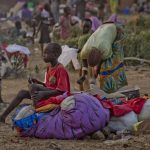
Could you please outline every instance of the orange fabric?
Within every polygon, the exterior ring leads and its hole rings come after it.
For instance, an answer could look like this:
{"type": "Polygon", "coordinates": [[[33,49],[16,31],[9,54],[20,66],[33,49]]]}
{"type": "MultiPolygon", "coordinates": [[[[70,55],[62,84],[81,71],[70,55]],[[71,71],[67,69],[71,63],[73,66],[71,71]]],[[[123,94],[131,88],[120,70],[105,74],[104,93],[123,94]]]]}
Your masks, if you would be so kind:
{"type": "Polygon", "coordinates": [[[45,112],[50,111],[60,106],[56,104],[49,104],[44,106],[43,106],[34,110],[37,112],[45,112]]]}

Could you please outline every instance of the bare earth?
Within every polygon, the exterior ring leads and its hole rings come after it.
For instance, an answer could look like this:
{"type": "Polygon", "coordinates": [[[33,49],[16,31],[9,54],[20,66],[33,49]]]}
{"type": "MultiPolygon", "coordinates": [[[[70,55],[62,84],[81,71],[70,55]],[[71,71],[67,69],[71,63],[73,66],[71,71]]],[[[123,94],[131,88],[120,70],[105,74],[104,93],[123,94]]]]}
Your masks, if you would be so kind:
{"type": "MultiPolygon", "coordinates": [[[[13,149],[20,150],[53,150],[125,150],[123,149],[132,150],[149,150],[150,148],[150,134],[143,135],[132,137],[132,138],[128,140],[109,141],[102,142],[98,140],[93,140],[89,139],[69,141],[57,140],[45,140],[30,138],[23,138],[17,137],[16,133],[12,130],[11,126],[10,115],[6,121],[8,124],[4,124],[0,123],[0,150],[9,150],[13,149]]],[[[150,93],[150,68],[140,67],[142,68],[137,69],[133,68],[127,68],[126,70],[129,86],[130,87],[138,86],[142,89],[140,91],[142,96],[145,93],[150,93]]],[[[3,98],[5,102],[10,102],[12,99],[20,89],[27,89],[28,87],[27,78],[20,78],[18,79],[4,79],[2,83],[3,84],[2,93],[3,98]]],[[[39,55],[39,51],[34,51],[32,56],[35,56],[30,58],[29,71],[33,75],[40,78],[43,78],[43,74],[45,67],[39,55]],[[33,71],[36,64],[38,65],[40,69],[40,73],[39,75],[35,75],[34,71],[33,71]]],[[[71,72],[70,77],[73,84],[77,78],[75,74],[71,72]]],[[[27,99],[26,102],[30,102],[27,99]]]]}

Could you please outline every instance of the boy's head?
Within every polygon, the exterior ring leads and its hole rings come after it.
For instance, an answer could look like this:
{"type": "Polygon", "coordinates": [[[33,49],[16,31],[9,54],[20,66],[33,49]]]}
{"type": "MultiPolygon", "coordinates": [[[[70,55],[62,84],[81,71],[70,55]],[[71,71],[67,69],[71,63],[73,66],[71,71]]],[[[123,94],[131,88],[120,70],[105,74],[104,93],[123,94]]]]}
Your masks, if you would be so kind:
{"type": "Polygon", "coordinates": [[[89,66],[93,67],[99,65],[102,61],[102,55],[101,51],[95,48],[92,48],[91,52],[90,52],[87,60],[89,65],[89,66]]]}
{"type": "Polygon", "coordinates": [[[91,30],[92,26],[92,21],[89,19],[84,19],[83,24],[83,34],[87,33],[91,30]]]}
{"type": "Polygon", "coordinates": [[[51,62],[56,61],[61,54],[62,53],[62,49],[60,45],[56,43],[49,43],[46,47],[44,51],[43,58],[46,63],[47,63],[51,62]]]}
{"type": "Polygon", "coordinates": [[[50,7],[48,3],[45,3],[44,5],[44,9],[49,12],[50,12],[50,7]]]}

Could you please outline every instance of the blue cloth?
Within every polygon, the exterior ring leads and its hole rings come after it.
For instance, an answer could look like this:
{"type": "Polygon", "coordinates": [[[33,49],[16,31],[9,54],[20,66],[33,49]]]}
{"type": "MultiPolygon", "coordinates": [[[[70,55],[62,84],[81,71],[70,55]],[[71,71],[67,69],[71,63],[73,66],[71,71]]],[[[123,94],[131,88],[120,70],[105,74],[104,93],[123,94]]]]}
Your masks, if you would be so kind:
{"type": "Polygon", "coordinates": [[[46,114],[47,113],[33,113],[33,114],[21,119],[17,120],[15,118],[18,114],[24,107],[29,106],[27,104],[23,104],[19,106],[16,110],[12,117],[13,127],[18,127],[24,130],[30,128],[37,123],[37,122],[42,116],[46,114]]]}
{"type": "Polygon", "coordinates": [[[101,75],[109,75],[113,73],[117,70],[124,66],[123,62],[122,64],[121,62],[118,66],[111,70],[107,71],[100,72],[101,75]]]}

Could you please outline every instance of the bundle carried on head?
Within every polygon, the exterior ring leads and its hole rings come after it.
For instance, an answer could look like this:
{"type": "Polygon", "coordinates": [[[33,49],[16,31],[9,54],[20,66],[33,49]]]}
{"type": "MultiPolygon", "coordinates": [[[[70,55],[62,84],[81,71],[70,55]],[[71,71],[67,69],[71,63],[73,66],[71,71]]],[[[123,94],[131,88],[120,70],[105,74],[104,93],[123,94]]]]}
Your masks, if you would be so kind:
{"type": "Polygon", "coordinates": [[[102,25],[90,36],[90,37],[87,41],[83,48],[81,52],[81,58],[84,59],[88,59],[90,52],[91,54],[92,49],[96,49],[100,51],[102,54],[103,60],[107,59],[107,58],[111,57],[112,53],[112,45],[116,38],[117,32],[116,25],[113,23],[107,23],[102,25]]]}

